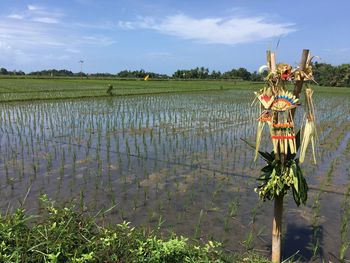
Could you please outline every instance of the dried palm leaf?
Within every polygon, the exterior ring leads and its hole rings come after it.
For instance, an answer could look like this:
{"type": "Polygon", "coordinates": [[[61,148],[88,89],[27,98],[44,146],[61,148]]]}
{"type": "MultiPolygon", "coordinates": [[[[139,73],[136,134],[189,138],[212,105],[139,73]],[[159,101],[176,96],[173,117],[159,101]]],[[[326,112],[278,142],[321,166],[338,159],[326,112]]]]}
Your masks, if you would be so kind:
{"type": "Polygon", "coordinates": [[[315,138],[317,138],[317,134],[315,122],[315,116],[314,112],[315,112],[313,101],[312,99],[313,91],[310,87],[305,89],[305,94],[308,113],[307,114],[306,122],[304,130],[304,134],[302,143],[301,148],[300,156],[300,160],[301,164],[303,162],[305,158],[305,154],[309,143],[311,142],[312,146],[312,154],[314,163],[316,164],[315,149],[315,138]]]}
{"type": "Polygon", "coordinates": [[[258,123],[256,135],[256,140],[255,153],[254,162],[256,161],[259,153],[259,150],[261,142],[262,132],[265,125],[265,122],[261,121],[258,122],[258,123]]]}
{"type": "Polygon", "coordinates": [[[314,143],[315,132],[316,130],[314,121],[307,118],[306,123],[304,129],[304,133],[302,142],[300,150],[300,163],[303,163],[305,159],[305,154],[308,146],[311,140],[312,146],[314,163],[316,164],[315,154],[314,143]]]}

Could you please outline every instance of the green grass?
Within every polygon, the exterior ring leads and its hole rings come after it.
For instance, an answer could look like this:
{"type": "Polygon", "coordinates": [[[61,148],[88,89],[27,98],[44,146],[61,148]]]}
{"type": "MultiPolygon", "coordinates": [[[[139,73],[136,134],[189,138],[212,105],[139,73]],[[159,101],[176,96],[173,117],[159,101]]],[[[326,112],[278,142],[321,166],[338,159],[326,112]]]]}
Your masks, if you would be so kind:
{"type": "Polygon", "coordinates": [[[222,250],[219,243],[212,241],[205,243],[195,243],[187,238],[173,234],[167,239],[159,238],[157,234],[159,230],[150,232],[140,228],[131,227],[129,223],[125,222],[108,227],[97,224],[96,219],[111,211],[111,209],[94,216],[85,215],[73,207],[58,207],[44,195],[41,199],[43,215],[39,216],[27,216],[24,210],[20,208],[13,214],[8,214],[0,217],[0,262],[7,262],[103,262],[147,262],[152,263],[217,262],[237,262],[266,263],[270,261],[252,252],[248,254],[228,254],[222,250]]]}
{"type": "MultiPolygon", "coordinates": [[[[97,97],[105,97],[109,96],[106,92],[109,84],[114,86],[113,92],[115,96],[167,93],[182,92],[210,91],[234,89],[252,89],[257,90],[263,87],[264,84],[255,82],[230,80],[187,80],[183,81],[175,80],[152,80],[148,81],[138,80],[98,79],[59,78],[44,78],[40,79],[36,78],[10,78],[0,78],[0,102],[37,100],[60,99],[67,99],[97,97]]],[[[350,89],[345,88],[323,87],[315,87],[317,92],[328,93],[350,93],[350,89]]]]}
{"type": "Polygon", "coordinates": [[[262,84],[256,83],[237,81],[181,81],[167,80],[161,81],[123,80],[75,79],[38,79],[12,78],[0,78],[0,102],[51,99],[66,99],[75,98],[98,97],[105,97],[109,96],[106,92],[109,84],[114,86],[113,92],[116,96],[125,95],[155,94],[160,93],[185,92],[190,92],[214,90],[241,89],[254,88],[258,89],[262,84]]]}

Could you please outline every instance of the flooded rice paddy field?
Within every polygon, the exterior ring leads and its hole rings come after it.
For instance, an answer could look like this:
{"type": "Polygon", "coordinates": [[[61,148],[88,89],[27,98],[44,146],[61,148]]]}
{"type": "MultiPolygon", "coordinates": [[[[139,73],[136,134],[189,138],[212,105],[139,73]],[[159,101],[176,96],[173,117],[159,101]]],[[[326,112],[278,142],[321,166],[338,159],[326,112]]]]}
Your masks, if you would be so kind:
{"type": "MultiPolygon", "coordinates": [[[[115,206],[105,217],[108,222],[130,221],[134,225],[149,227],[160,227],[163,235],[173,232],[203,240],[214,239],[221,242],[228,251],[240,251],[254,249],[268,256],[270,249],[273,202],[259,202],[254,189],[258,183],[256,179],[264,161],[253,162],[253,151],[240,138],[254,142],[258,108],[249,106],[254,98],[252,91],[229,91],[217,92],[157,95],[80,100],[0,104],[0,206],[2,212],[11,211],[23,204],[29,213],[40,213],[38,197],[44,193],[61,205],[73,201],[79,209],[91,214],[115,206]]],[[[318,94],[316,89],[315,96],[319,140],[317,166],[311,164],[311,151],[302,167],[310,187],[309,196],[306,206],[296,206],[291,195],[285,197],[284,228],[284,258],[296,254],[300,261],[311,261],[320,262],[324,259],[334,260],[342,255],[349,259],[350,255],[347,246],[350,239],[348,227],[350,215],[350,199],[345,193],[350,192],[350,95],[318,94]]],[[[267,129],[260,149],[271,150],[267,129]]],[[[300,107],[297,118],[297,127],[303,120],[303,111],[300,107]]]]}

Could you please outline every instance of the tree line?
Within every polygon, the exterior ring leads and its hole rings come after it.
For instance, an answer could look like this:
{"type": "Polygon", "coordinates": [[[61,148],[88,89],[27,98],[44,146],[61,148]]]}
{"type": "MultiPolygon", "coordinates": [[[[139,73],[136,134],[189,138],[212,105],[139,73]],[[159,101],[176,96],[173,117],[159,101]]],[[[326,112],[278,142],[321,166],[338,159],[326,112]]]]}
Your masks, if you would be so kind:
{"type": "Polygon", "coordinates": [[[324,86],[350,87],[350,64],[343,64],[336,66],[334,66],[330,64],[323,63],[319,63],[315,62],[313,70],[315,80],[319,85],[324,86]]]}
{"type": "MultiPolygon", "coordinates": [[[[197,67],[192,69],[180,69],[176,71],[170,76],[164,74],[160,74],[152,72],[148,72],[142,69],[133,71],[127,70],[123,70],[115,74],[107,73],[99,73],[87,74],[82,72],[74,73],[68,70],[56,70],[56,69],[36,71],[26,74],[22,71],[10,71],[4,68],[0,68],[0,75],[8,75],[19,76],[24,75],[44,77],[112,77],[131,79],[138,79],[143,78],[148,75],[152,79],[200,79],[204,80],[217,79],[217,80],[224,79],[234,79],[254,81],[262,81],[264,76],[257,73],[256,71],[250,72],[246,69],[242,67],[224,72],[216,71],[209,71],[209,69],[204,67],[197,67]]],[[[313,68],[315,80],[320,86],[339,86],[350,87],[350,64],[343,64],[335,66],[325,63],[318,63],[316,62],[313,68]]]]}
{"type": "Polygon", "coordinates": [[[142,69],[133,71],[127,70],[123,70],[115,74],[107,73],[97,73],[87,74],[82,72],[74,73],[71,71],[63,69],[64,70],[58,70],[54,69],[48,70],[34,71],[26,74],[22,71],[10,71],[4,68],[0,68],[0,75],[22,75],[44,77],[108,77],[112,77],[132,79],[136,79],[143,78],[148,75],[152,79],[220,79],[234,79],[247,80],[258,81],[262,80],[262,76],[256,72],[250,73],[246,68],[233,69],[229,71],[223,73],[214,70],[210,72],[208,68],[202,67],[198,67],[188,70],[178,70],[171,75],[173,76],[151,72],[146,71],[142,69]]]}

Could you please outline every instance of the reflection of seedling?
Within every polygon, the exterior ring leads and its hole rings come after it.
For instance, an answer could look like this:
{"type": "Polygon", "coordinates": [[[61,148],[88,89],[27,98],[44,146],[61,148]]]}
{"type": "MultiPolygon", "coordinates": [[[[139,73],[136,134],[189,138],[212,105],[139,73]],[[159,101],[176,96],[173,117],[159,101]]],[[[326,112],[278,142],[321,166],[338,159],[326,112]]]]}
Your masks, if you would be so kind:
{"type": "Polygon", "coordinates": [[[226,233],[229,229],[229,223],[230,217],[228,215],[225,217],[224,224],[224,230],[226,233]]]}
{"type": "Polygon", "coordinates": [[[341,245],[339,249],[339,259],[343,261],[345,257],[345,255],[349,247],[350,243],[348,239],[348,234],[349,230],[348,227],[348,223],[350,216],[349,193],[350,195],[350,183],[348,186],[347,192],[343,200],[342,205],[342,211],[343,209],[341,220],[340,233],[341,241],[341,245]]]}
{"type": "Polygon", "coordinates": [[[133,200],[134,210],[136,210],[138,206],[137,203],[137,198],[134,198],[133,200]]]}
{"type": "MultiPolygon", "coordinates": [[[[319,191],[316,196],[313,204],[312,207],[313,214],[312,219],[312,228],[313,232],[312,237],[312,248],[314,258],[319,252],[320,246],[320,230],[321,232],[320,226],[318,222],[318,219],[320,211],[321,206],[320,203],[320,198],[322,191],[319,191]]],[[[322,188],[324,187],[322,183],[321,189],[322,188]]]]}
{"type": "Polygon", "coordinates": [[[85,203],[84,198],[85,200],[85,194],[83,190],[81,190],[80,193],[80,208],[82,212],[84,209],[85,203]]]}
{"type": "Polygon", "coordinates": [[[75,175],[76,171],[76,164],[77,156],[76,151],[74,148],[73,155],[73,159],[72,157],[73,161],[72,169],[73,177],[75,175]]]}
{"type": "Polygon", "coordinates": [[[52,154],[50,153],[48,153],[47,158],[47,171],[49,174],[52,168],[52,154]]]}
{"type": "Polygon", "coordinates": [[[60,165],[60,173],[59,171],[60,175],[60,179],[62,179],[64,175],[65,165],[65,149],[64,151],[63,149],[62,154],[60,165]]]}
{"type": "Polygon", "coordinates": [[[195,232],[194,236],[197,240],[199,237],[201,224],[203,216],[203,210],[201,209],[197,223],[196,227],[195,228],[195,232]]]}
{"type": "Polygon", "coordinates": [[[144,206],[146,206],[148,197],[148,187],[145,187],[144,190],[144,206]]]}
{"type": "Polygon", "coordinates": [[[171,191],[169,190],[167,190],[167,198],[169,202],[171,201],[172,197],[171,191]]]}

